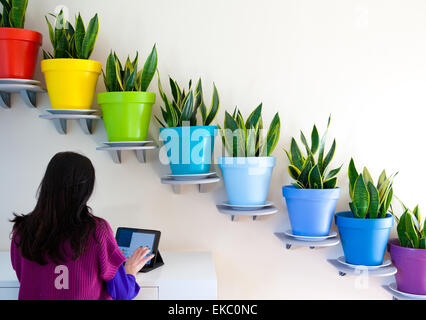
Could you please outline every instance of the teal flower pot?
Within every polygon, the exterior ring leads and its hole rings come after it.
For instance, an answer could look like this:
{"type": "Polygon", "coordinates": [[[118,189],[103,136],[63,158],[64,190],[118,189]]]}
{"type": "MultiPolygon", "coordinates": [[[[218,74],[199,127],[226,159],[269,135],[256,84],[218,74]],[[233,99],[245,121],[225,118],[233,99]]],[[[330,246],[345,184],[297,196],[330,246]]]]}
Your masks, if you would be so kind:
{"type": "Polygon", "coordinates": [[[195,174],[204,174],[209,172],[211,164],[214,147],[214,140],[217,133],[217,126],[186,126],[184,127],[168,127],[160,129],[160,139],[164,141],[164,145],[167,150],[167,154],[170,164],[171,171],[173,175],[195,174]]]}

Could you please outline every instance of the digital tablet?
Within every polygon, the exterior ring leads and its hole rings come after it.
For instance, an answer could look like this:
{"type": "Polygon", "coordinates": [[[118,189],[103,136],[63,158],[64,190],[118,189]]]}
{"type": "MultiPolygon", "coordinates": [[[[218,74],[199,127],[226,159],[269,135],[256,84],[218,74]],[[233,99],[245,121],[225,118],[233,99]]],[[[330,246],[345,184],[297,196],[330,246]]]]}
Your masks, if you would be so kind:
{"type": "Polygon", "coordinates": [[[161,231],[130,228],[122,227],[118,227],[116,235],[116,240],[119,247],[122,251],[124,256],[128,259],[138,247],[148,247],[151,251],[148,255],[152,254],[156,255],[146,264],[142,270],[151,268],[155,263],[158,251],[158,247],[161,234],[161,231]]]}

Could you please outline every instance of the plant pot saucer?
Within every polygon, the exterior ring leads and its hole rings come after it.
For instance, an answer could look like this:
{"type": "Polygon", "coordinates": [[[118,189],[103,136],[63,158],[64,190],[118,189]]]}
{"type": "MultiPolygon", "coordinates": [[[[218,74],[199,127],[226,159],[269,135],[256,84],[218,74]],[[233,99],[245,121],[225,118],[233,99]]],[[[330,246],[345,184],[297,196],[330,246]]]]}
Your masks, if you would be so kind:
{"type": "Polygon", "coordinates": [[[269,201],[265,202],[264,204],[256,205],[244,205],[232,204],[228,202],[230,201],[226,201],[222,202],[222,205],[229,208],[229,209],[245,211],[256,210],[264,208],[273,206],[273,203],[269,201]]]}
{"type": "Polygon", "coordinates": [[[117,142],[119,141],[116,141],[112,142],[104,142],[102,143],[110,147],[135,147],[144,146],[148,144],[154,142],[152,141],[123,141],[117,142]]]}
{"type": "Polygon", "coordinates": [[[262,216],[271,215],[276,213],[280,210],[273,205],[273,204],[266,207],[263,207],[251,209],[248,210],[236,209],[231,208],[224,205],[216,205],[217,208],[219,212],[223,214],[228,215],[231,217],[231,221],[234,221],[235,217],[244,216],[248,216],[253,218],[253,220],[256,220],[258,216],[262,216]]]}
{"type": "Polygon", "coordinates": [[[202,174],[173,174],[165,175],[164,178],[171,179],[178,181],[190,181],[194,180],[205,179],[210,177],[216,175],[216,172],[214,171],[212,172],[210,172],[202,174]]]}
{"type": "Polygon", "coordinates": [[[94,109],[46,109],[45,111],[51,114],[56,115],[89,115],[98,112],[98,110],[94,109]]]}
{"type": "Polygon", "coordinates": [[[337,236],[337,232],[333,231],[332,230],[328,236],[307,236],[297,235],[293,234],[292,229],[285,231],[285,234],[290,237],[294,238],[298,240],[307,241],[320,241],[325,240],[331,238],[333,238],[337,236]]]}
{"type": "Polygon", "coordinates": [[[220,178],[216,175],[213,175],[202,178],[200,178],[188,180],[179,180],[173,179],[167,176],[163,176],[161,179],[161,183],[163,184],[167,184],[172,186],[174,193],[179,194],[181,193],[181,186],[184,185],[198,185],[199,192],[202,193],[206,193],[207,191],[207,185],[210,184],[215,183],[220,181],[220,178]]]}
{"type": "Polygon", "coordinates": [[[33,108],[37,107],[37,93],[43,93],[47,91],[40,87],[39,82],[34,80],[18,79],[8,79],[2,78],[0,82],[0,107],[7,109],[11,108],[11,93],[20,93],[22,99],[24,103],[28,106],[33,108]]]}
{"type": "Polygon", "coordinates": [[[27,79],[9,78],[0,78],[0,84],[19,84],[36,85],[40,85],[41,82],[36,80],[31,79],[27,79]]]}
{"type": "Polygon", "coordinates": [[[147,159],[146,154],[147,151],[157,149],[157,146],[153,145],[140,144],[138,145],[124,145],[119,146],[115,145],[112,146],[108,145],[101,146],[96,148],[96,150],[103,151],[108,151],[112,158],[113,162],[117,164],[121,164],[122,160],[122,151],[134,151],[137,159],[140,163],[146,163],[147,159]]]}
{"type": "Polygon", "coordinates": [[[388,259],[384,260],[382,264],[381,265],[373,266],[356,265],[348,263],[347,263],[344,256],[340,256],[337,260],[340,264],[356,269],[357,268],[361,268],[369,270],[375,270],[381,268],[387,267],[391,265],[392,264],[391,260],[388,259]]]}
{"type": "Polygon", "coordinates": [[[333,266],[337,269],[339,276],[352,275],[358,276],[361,275],[365,275],[369,277],[386,277],[395,275],[397,273],[397,269],[395,266],[391,265],[379,268],[369,269],[365,266],[358,266],[355,268],[349,266],[341,263],[336,259],[328,259],[327,261],[333,266]]]}
{"type": "Polygon", "coordinates": [[[426,300],[426,295],[420,295],[403,292],[398,290],[397,288],[397,284],[394,282],[386,286],[384,286],[387,291],[391,293],[394,297],[394,298],[402,300],[426,300]]]}
{"type": "Polygon", "coordinates": [[[63,135],[67,133],[67,120],[78,120],[82,129],[85,134],[92,134],[94,121],[102,119],[99,115],[83,114],[45,114],[38,117],[42,119],[50,120],[54,123],[56,130],[57,128],[58,133],[63,135]]]}
{"type": "Polygon", "coordinates": [[[273,233],[285,244],[286,248],[286,249],[290,249],[292,246],[297,247],[308,247],[312,249],[319,247],[328,247],[337,245],[341,242],[340,241],[337,236],[334,237],[321,240],[310,240],[310,241],[298,239],[293,237],[294,236],[290,236],[283,232],[276,232],[278,233],[273,233]]]}

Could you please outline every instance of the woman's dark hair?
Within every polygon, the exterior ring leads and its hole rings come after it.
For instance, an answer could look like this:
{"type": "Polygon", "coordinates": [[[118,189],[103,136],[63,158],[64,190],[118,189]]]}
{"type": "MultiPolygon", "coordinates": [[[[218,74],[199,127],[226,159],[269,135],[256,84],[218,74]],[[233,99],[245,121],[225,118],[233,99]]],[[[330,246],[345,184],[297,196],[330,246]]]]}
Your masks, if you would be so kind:
{"type": "Polygon", "coordinates": [[[20,215],[14,214],[14,218],[10,221],[14,223],[13,231],[15,244],[20,248],[22,256],[41,265],[47,264],[49,259],[57,264],[72,259],[78,259],[87,247],[88,241],[96,228],[96,221],[87,203],[94,189],[95,177],[95,170],[90,160],[85,156],[71,152],[62,152],[56,154],[50,161],[38,190],[38,200],[36,206],[32,212],[26,215],[20,215]],[[69,248],[73,252],[70,258],[69,248]]]}

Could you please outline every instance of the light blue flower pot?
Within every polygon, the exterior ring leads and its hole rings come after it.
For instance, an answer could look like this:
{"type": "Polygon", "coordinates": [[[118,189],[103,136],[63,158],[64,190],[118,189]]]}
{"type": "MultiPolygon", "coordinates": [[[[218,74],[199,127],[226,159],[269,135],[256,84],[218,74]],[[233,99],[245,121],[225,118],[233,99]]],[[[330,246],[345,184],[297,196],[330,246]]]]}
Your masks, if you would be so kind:
{"type": "Polygon", "coordinates": [[[221,169],[228,198],[230,204],[237,205],[260,205],[265,204],[269,189],[273,169],[276,163],[276,158],[272,156],[270,157],[218,157],[218,164],[221,169]]]}
{"type": "Polygon", "coordinates": [[[291,185],[282,187],[282,193],[285,198],[288,210],[289,218],[293,234],[303,236],[328,236],[330,231],[337,202],[340,196],[340,188],[330,189],[301,189],[291,185]]]}
{"type": "Polygon", "coordinates": [[[164,141],[164,145],[167,149],[167,155],[169,159],[171,171],[173,175],[192,174],[203,174],[209,172],[214,148],[214,140],[217,133],[217,126],[186,126],[182,127],[168,127],[160,129],[160,139],[164,141]]]}
{"type": "Polygon", "coordinates": [[[382,265],[389,237],[390,231],[394,222],[393,215],[387,214],[385,218],[371,219],[364,219],[354,218],[351,211],[337,213],[335,217],[335,222],[339,230],[342,245],[346,262],[355,265],[373,266],[382,265]]]}

